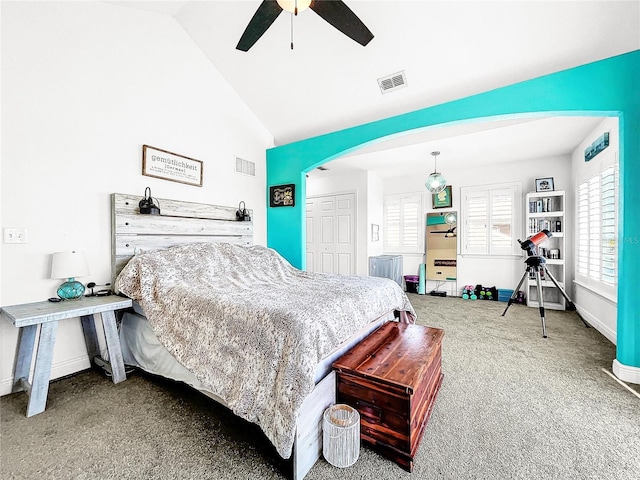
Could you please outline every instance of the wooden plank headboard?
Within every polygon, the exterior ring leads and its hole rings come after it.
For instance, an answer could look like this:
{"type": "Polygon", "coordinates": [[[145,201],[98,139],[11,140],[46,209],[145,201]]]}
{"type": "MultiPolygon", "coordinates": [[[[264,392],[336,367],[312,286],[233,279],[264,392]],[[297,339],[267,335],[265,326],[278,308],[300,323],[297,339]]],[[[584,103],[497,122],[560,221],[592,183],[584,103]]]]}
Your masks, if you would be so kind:
{"type": "Polygon", "coordinates": [[[112,284],[115,284],[115,278],[133,255],[141,251],[156,250],[182,244],[209,242],[225,242],[244,245],[253,245],[253,221],[236,221],[237,207],[229,207],[158,198],[154,197],[158,202],[161,209],[161,215],[144,215],[139,213],[139,202],[144,197],[132,195],[113,193],[111,197],[112,209],[112,284]]]}

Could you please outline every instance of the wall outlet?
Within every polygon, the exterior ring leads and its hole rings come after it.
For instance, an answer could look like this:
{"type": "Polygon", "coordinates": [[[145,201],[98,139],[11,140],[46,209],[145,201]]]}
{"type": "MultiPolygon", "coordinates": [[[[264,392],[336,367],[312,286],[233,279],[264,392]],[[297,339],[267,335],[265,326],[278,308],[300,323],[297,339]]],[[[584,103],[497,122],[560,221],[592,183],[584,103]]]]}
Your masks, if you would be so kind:
{"type": "Polygon", "coordinates": [[[22,228],[3,228],[3,240],[5,244],[23,244],[27,243],[27,230],[22,228]]]}

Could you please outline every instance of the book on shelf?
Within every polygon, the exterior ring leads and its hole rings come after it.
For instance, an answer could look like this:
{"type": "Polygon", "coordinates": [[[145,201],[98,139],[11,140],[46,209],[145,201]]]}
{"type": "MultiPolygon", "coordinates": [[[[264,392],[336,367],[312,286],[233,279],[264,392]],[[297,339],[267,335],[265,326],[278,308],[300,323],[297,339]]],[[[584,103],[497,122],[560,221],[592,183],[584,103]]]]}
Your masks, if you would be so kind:
{"type": "Polygon", "coordinates": [[[529,213],[545,213],[558,211],[558,205],[556,204],[556,200],[548,197],[544,197],[536,200],[531,200],[528,205],[529,213]]]}
{"type": "Polygon", "coordinates": [[[558,233],[562,232],[562,222],[559,220],[554,220],[535,218],[530,218],[528,228],[529,233],[533,234],[541,231],[545,229],[552,233],[558,233]]]}

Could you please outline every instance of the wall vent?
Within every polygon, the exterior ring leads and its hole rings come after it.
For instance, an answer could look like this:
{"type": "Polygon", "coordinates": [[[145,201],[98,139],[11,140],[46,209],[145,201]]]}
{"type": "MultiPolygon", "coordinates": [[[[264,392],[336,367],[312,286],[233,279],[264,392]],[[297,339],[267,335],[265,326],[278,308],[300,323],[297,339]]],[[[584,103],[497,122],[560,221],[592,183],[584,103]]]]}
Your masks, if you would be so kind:
{"type": "Polygon", "coordinates": [[[236,157],[235,168],[235,172],[238,173],[255,177],[255,163],[248,160],[243,159],[239,157],[236,157]]]}
{"type": "Polygon", "coordinates": [[[406,76],[404,71],[402,71],[378,79],[378,83],[382,94],[403,88],[407,86],[406,76]]]}

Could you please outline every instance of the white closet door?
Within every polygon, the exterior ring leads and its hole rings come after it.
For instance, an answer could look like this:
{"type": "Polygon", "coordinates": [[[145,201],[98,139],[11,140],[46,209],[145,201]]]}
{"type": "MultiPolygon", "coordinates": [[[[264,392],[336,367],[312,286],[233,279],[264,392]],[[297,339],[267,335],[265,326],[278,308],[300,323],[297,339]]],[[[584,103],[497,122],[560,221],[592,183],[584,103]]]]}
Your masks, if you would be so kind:
{"type": "Polygon", "coordinates": [[[337,273],[347,275],[355,274],[355,193],[307,198],[307,270],[312,272],[337,273]]]}

